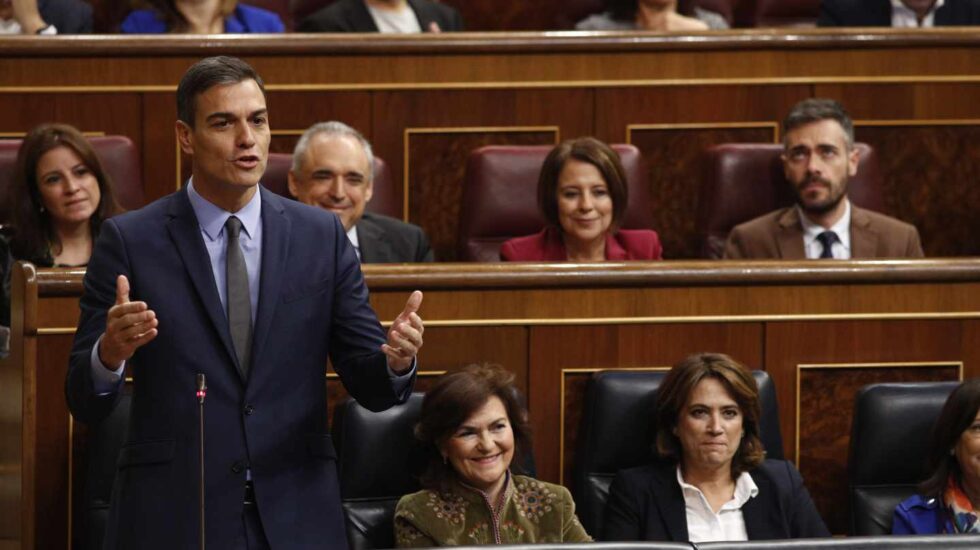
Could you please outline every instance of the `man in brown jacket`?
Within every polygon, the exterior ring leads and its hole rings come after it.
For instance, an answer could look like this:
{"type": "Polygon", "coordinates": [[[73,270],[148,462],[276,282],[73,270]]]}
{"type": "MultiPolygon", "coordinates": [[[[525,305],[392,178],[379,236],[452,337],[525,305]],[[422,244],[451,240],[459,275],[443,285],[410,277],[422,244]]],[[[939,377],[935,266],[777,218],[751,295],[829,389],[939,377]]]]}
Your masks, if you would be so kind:
{"type": "Polygon", "coordinates": [[[922,257],[923,253],[917,229],[908,223],[852,205],[847,198],[847,179],[857,173],[858,153],[854,146],[853,122],[839,103],[828,99],[807,99],[797,104],[783,122],[784,150],[782,157],[786,179],[793,187],[797,197],[796,205],[769,213],[737,226],[731,231],[725,247],[724,257],[732,259],[805,259],[830,258],[837,259],[891,257],[922,257]]]}

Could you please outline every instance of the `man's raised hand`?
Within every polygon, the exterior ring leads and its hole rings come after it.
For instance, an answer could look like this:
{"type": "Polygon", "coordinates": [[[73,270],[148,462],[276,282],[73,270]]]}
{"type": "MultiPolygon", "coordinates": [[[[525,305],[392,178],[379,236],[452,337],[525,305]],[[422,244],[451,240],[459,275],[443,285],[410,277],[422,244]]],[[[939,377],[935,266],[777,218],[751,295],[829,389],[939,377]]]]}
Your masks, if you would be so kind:
{"type": "Polygon", "coordinates": [[[414,291],[409,297],[403,310],[394,321],[388,331],[386,344],[382,345],[382,351],[388,356],[388,366],[397,373],[402,373],[410,368],[413,360],[423,344],[423,338],[424,326],[421,318],[417,313],[423,299],[422,291],[414,291]]]}
{"type": "Polygon", "coordinates": [[[158,332],[157,328],[158,322],[154,312],[143,301],[131,302],[129,298],[130,285],[125,275],[118,275],[116,283],[116,302],[108,311],[105,331],[100,342],[99,357],[105,367],[111,370],[117,370],[122,362],[129,359],[137,349],[157,336],[158,332]]]}

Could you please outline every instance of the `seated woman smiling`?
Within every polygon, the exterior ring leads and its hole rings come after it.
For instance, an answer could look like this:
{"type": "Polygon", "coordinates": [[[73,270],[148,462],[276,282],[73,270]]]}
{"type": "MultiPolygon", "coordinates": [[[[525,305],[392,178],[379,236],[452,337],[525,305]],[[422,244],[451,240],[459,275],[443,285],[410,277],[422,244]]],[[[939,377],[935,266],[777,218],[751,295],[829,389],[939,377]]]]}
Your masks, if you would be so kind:
{"type": "Polygon", "coordinates": [[[618,154],[603,142],[591,137],[584,137],[564,142],[550,151],[543,163],[538,182],[537,195],[538,207],[548,226],[537,234],[508,240],[501,246],[501,258],[506,261],[564,261],[591,262],[607,260],[660,260],[662,251],[657,233],[651,230],[633,230],[619,229],[627,210],[628,198],[627,180],[618,154]]]}
{"type": "Polygon", "coordinates": [[[649,465],[621,471],[611,486],[605,515],[603,541],[662,541],[693,542],[830,537],[795,467],[784,460],[764,460],[764,451],[759,435],[760,405],[757,384],[747,369],[726,355],[705,353],[690,356],[673,367],[660,386],[656,415],[656,450],[662,460],[649,465]]]}
{"type": "Polygon", "coordinates": [[[972,379],[961,384],[949,396],[935,424],[926,466],[930,475],[919,487],[920,493],[902,502],[895,510],[892,530],[893,534],[935,534],[980,533],[980,433],[980,379],[972,379]]]}
{"type": "Polygon", "coordinates": [[[498,366],[471,365],[460,371],[445,375],[426,393],[416,434],[426,448],[430,460],[421,479],[424,490],[402,497],[397,506],[395,516],[395,538],[398,547],[423,547],[490,544],[584,542],[591,541],[576,517],[572,497],[566,488],[510,472],[518,469],[530,451],[530,436],[525,410],[513,381],[515,376],[498,366]]]}

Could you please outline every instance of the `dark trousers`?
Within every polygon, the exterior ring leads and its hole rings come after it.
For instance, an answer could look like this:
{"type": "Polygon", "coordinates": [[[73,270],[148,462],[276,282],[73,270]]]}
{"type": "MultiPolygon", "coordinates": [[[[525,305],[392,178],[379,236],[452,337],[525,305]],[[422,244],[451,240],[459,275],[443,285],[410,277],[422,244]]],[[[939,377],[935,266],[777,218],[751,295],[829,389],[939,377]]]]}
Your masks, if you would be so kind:
{"type": "Polygon", "coordinates": [[[243,522],[242,531],[238,541],[234,546],[235,550],[272,550],[266,537],[259,512],[250,483],[246,486],[246,492],[242,520],[243,522]]]}

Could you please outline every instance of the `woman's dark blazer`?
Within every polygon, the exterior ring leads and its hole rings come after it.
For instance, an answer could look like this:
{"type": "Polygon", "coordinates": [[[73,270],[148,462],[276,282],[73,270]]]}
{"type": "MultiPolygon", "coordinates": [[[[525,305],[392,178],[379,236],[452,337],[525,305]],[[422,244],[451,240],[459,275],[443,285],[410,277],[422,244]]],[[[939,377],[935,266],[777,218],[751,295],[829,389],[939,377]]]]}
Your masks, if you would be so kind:
{"type": "MultiPolygon", "coordinates": [[[[685,542],[689,540],[683,494],[676,477],[676,465],[664,461],[622,471],[616,477],[610,489],[601,541],[670,541],[685,542]]],[[[749,472],[759,490],[756,497],[750,499],[741,507],[749,540],[830,537],[829,532],[814,505],[799,473],[789,461],[769,459],[749,472]]]]}

